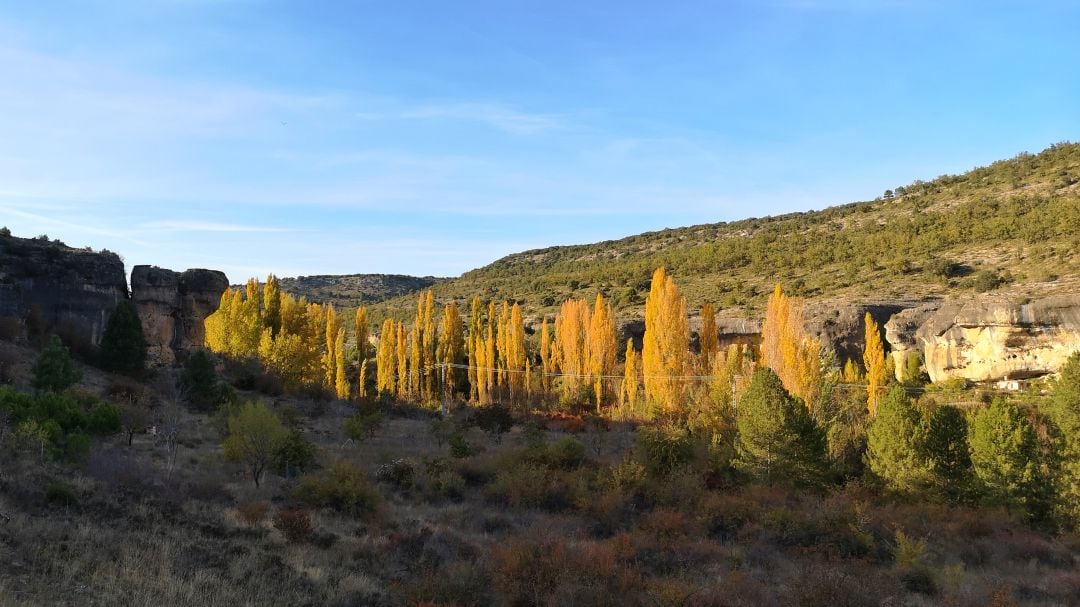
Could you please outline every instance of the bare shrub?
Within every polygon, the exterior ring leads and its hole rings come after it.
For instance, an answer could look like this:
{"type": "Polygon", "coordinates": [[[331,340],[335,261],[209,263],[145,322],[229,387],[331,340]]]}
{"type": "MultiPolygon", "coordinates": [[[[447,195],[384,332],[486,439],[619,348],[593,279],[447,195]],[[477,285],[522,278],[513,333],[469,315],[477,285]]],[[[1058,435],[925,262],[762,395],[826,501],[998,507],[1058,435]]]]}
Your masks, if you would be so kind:
{"type": "Polygon", "coordinates": [[[269,509],[269,504],[265,501],[252,501],[239,504],[236,508],[237,514],[240,520],[245,523],[252,526],[257,525],[265,519],[269,509]]]}
{"type": "Polygon", "coordinates": [[[289,543],[304,543],[312,538],[314,531],[310,516],[305,509],[294,507],[289,507],[278,510],[273,519],[273,525],[289,543]]]}

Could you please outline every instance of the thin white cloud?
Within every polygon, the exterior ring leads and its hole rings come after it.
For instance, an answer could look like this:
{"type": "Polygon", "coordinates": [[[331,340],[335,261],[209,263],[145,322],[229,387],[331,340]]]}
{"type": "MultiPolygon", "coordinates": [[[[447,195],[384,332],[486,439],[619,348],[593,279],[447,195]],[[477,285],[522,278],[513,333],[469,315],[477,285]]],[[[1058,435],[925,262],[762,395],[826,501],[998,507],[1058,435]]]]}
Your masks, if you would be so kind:
{"type": "Polygon", "coordinates": [[[411,120],[449,120],[481,123],[513,135],[530,135],[565,127],[565,119],[559,115],[525,112],[501,103],[468,101],[421,105],[394,111],[378,112],[359,112],[354,116],[363,120],[384,120],[388,119],[411,120]]]}
{"type": "Polygon", "coordinates": [[[143,223],[140,228],[144,230],[176,232],[242,233],[270,233],[293,232],[298,230],[287,228],[271,227],[200,221],[178,220],[166,220],[143,223]]]}

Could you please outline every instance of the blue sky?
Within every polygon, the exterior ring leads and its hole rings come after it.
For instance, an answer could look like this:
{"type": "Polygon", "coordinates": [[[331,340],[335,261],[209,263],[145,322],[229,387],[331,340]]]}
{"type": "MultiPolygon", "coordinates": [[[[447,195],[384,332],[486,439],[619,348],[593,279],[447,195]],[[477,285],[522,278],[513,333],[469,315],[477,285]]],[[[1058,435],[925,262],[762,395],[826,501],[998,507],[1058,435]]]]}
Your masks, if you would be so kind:
{"type": "Polygon", "coordinates": [[[25,236],[47,233],[72,245],[116,250],[131,264],[223,268],[234,282],[251,275],[374,272],[455,275],[525,248],[603,240],[655,229],[818,208],[878,196],[885,188],[968,168],[1077,137],[1080,126],[1080,48],[1074,43],[1080,15],[1075,3],[789,0],[750,2],[318,2],[239,0],[76,1],[0,3],[0,223],[25,236]]]}

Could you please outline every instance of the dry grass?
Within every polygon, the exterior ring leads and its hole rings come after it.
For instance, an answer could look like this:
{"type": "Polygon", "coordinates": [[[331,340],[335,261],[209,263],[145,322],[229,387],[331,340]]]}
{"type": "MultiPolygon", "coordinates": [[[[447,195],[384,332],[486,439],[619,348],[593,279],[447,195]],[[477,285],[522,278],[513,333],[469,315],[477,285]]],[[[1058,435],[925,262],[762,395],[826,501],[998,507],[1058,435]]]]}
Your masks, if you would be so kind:
{"type": "MultiPolygon", "coordinates": [[[[351,516],[310,509],[312,535],[290,543],[273,525],[274,515],[294,505],[290,491],[296,481],[271,475],[257,490],[241,470],[218,457],[219,432],[206,416],[181,414],[182,445],[176,468],[169,474],[163,449],[151,436],[139,435],[130,449],[119,439],[95,446],[95,457],[83,468],[62,467],[0,453],[0,511],[10,518],[0,526],[0,605],[604,605],[984,605],[989,604],[1070,605],[1080,598],[1080,539],[1036,533],[998,512],[888,501],[856,487],[817,494],[754,486],[720,492],[707,489],[700,475],[689,469],[664,477],[615,480],[611,467],[622,465],[632,437],[629,427],[618,424],[604,435],[599,457],[589,448],[583,466],[564,470],[527,457],[520,426],[499,441],[474,429],[467,434],[479,453],[456,461],[430,437],[427,418],[391,416],[372,440],[346,444],[340,426],[352,408],[329,403],[318,416],[300,416],[301,429],[318,444],[323,465],[342,458],[360,465],[374,482],[378,465],[400,458],[411,462],[417,473],[412,484],[376,483],[381,503],[375,513],[351,516]],[[921,594],[894,561],[896,530],[912,538],[926,538],[925,564],[932,594],[921,594]],[[79,503],[66,509],[45,505],[44,488],[56,480],[74,488],[79,503]]],[[[545,435],[549,444],[566,435],[567,422],[559,419],[545,435]]],[[[312,404],[281,398],[275,405],[312,409],[312,404]]],[[[587,446],[592,438],[585,429],[578,436],[587,446]]]]}

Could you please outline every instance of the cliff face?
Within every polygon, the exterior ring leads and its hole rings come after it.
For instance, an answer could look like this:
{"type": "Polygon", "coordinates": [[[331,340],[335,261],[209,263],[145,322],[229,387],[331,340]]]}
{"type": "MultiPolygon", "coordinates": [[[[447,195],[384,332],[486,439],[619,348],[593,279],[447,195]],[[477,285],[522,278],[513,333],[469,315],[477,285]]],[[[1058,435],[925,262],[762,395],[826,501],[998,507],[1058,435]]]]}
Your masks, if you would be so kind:
{"type": "Polygon", "coordinates": [[[1020,379],[1040,376],[1056,372],[1073,352],[1080,351],[1080,295],[1059,295],[1024,304],[1013,303],[1000,298],[984,297],[952,301],[929,313],[913,335],[922,348],[925,367],[933,382],[957,377],[973,381],[988,381],[1006,378],[1020,379]]]}
{"type": "Polygon", "coordinates": [[[24,319],[40,310],[41,318],[52,328],[80,334],[94,344],[100,343],[106,322],[115,306],[128,295],[123,262],[116,253],[74,249],[55,241],[1,236],[0,241],[0,317],[24,319]]]}
{"type": "Polygon", "coordinates": [[[201,269],[191,269],[181,273],[152,266],[139,265],[132,270],[132,299],[138,311],[148,345],[150,359],[154,364],[165,365],[175,363],[177,355],[189,352],[203,345],[204,338],[204,319],[217,309],[221,295],[228,286],[228,280],[223,272],[201,269]]]}

